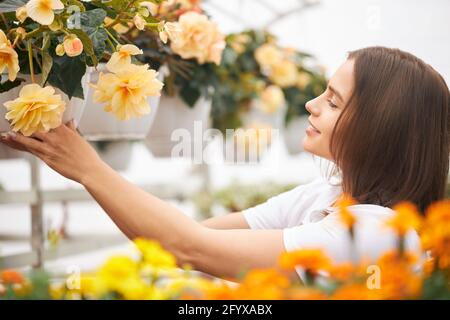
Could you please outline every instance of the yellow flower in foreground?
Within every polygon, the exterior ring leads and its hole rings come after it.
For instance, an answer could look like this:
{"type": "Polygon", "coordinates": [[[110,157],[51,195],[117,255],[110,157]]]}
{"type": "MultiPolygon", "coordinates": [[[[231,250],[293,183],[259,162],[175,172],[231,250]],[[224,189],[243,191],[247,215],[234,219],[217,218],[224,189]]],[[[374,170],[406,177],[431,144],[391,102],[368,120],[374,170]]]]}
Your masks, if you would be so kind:
{"type": "Polygon", "coordinates": [[[21,132],[24,136],[29,136],[36,132],[46,132],[61,125],[63,114],[65,110],[65,103],[59,94],[55,94],[55,88],[48,86],[43,88],[36,84],[30,84],[25,86],[20,90],[19,97],[14,100],[6,102],[4,105],[8,111],[5,116],[6,120],[11,121],[12,130],[16,132],[21,132]]]}
{"type": "Polygon", "coordinates": [[[432,204],[427,209],[426,214],[426,218],[420,233],[423,250],[430,250],[436,266],[442,269],[450,268],[450,200],[444,200],[432,204]]]}
{"type": "Polygon", "coordinates": [[[282,51],[278,49],[275,45],[271,44],[264,44],[255,50],[255,58],[262,68],[270,68],[280,63],[283,59],[283,55],[282,51]]]}
{"type": "Polygon", "coordinates": [[[387,225],[394,230],[395,230],[398,235],[402,237],[406,235],[407,232],[413,229],[417,230],[420,226],[422,219],[415,205],[411,203],[407,202],[402,202],[392,207],[395,212],[394,216],[387,221],[387,225]]]}
{"type": "Polygon", "coordinates": [[[156,241],[143,239],[143,238],[134,239],[134,243],[142,255],[144,262],[152,267],[157,268],[174,268],[177,266],[175,257],[169,252],[163,249],[161,245],[156,241]]]}
{"type": "Polygon", "coordinates": [[[59,10],[64,9],[64,4],[59,0],[30,0],[26,5],[26,10],[29,17],[35,21],[43,25],[49,25],[53,22],[54,18],[54,10],[59,10]]]}
{"type": "Polygon", "coordinates": [[[317,274],[320,270],[328,270],[331,265],[331,261],[329,257],[327,257],[323,251],[319,249],[303,249],[295,251],[287,252],[282,253],[279,259],[279,265],[284,269],[291,270],[296,267],[300,267],[308,271],[313,274],[317,274]]]}
{"type": "Polygon", "coordinates": [[[261,94],[261,102],[260,106],[262,110],[263,111],[267,113],[273,113],[280,109],[283,105],[285,103],[285,99],[283,91],[279,87],[274,85],[269,85],[271,86],[266,87],[261,94]]]}
{"type": "Polygon", "coordinates": [[[8,71],[8,77],[10,81],[14,81],[20,69],[19,64],[18,55],[16,51],[12,47],[11,43],[7,38],[3,30],[0,30],[0,75],[6,68],[8,71]]]}
{"type": "Polygon", "coordinates": [[[121,70],[129,67],[131,63],[131,56],[138,55],[143,53],[143,51],[134,45],[127,44],[125,45],[118,46],[118,51],[113,53],[110,59],[106,65],[107,69],[111,72],[117,72],[121,70]]]}
{"type": "Polygon", "coordinates": [[[128,120],[132,118],[138,118],[151,112],[151,108],[148,101],[148,96],[159,96],[164,84],[156,78],[158,74],[155,70],[149,69],[148,65],[137,66],[130,63],[128,66],[121,69],[115,73],[100,74],[97,85],[92,85],[96,90],[94,94],[94,101],[100,103],[106,103],[104,110],[107,112],[112,112],[119,120],[128,120]]]}
{"type": "Polygon", "coordinates": [[[216,64],[220,64],[222,53],[225,47],[224,35],[220,33],[217,25],[209,20],[207,16],[191,11],[180,16],[178,23],[178,26],[181,30],[180,34],[174,39],[171,39],[171,49],[177,54],[186,59],[195,58],[199,64],[203,64],[207,62],[212,62],[216,64]]]}

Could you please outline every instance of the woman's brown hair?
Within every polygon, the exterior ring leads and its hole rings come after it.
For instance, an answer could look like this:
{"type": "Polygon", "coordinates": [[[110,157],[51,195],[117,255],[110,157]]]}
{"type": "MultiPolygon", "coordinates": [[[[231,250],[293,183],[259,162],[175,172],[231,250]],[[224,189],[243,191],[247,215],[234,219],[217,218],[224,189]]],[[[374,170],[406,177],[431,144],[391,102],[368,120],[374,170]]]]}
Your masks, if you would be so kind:
{"type": "Polygon", "coordinates": [[[449,169],[449,115],[449,89],[441,75],[429,65],[413,55],[400,50],[381,47],[370,47],[350,52],[348,58],[354,60],[354,92],[340,116],[334,129],[330,143],[330,149],[337,169],[340,173],[343,192],[347,193],[360,203],[391,207],[402,200],[414,202],[422,212],[429,204],[444,197],[449,169]]]}

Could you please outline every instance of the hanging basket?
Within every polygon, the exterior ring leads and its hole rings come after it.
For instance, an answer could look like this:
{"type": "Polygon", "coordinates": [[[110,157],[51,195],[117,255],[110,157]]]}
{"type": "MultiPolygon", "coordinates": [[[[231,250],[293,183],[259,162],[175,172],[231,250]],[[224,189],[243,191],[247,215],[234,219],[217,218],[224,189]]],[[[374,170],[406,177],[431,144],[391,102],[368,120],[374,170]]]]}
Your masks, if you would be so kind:
{"type": "MultiPolygon", "coordinates": [[[[55,93],[60,94],[62,98],[66,104],[66,108],[62,119],[62,123],[66,123],[72,120],[75,120],[75,123],[79,123],[84,111],[86,103],[86,99],[81,99],[73,96],[71,100],[69,97],[59,89],[55,87],[55,93]]],[[[17,98],[21,89],[24,85],[31,84],[31,76],[27,75],[19,74],[17,78],[22,78],[26,80],[21,85],[1,94],[0,92],[0,133],[9,132],[11,129],[10,124],[5,118],[7,110],[4,106],[5,102],[13,100],[17,98]]],[[[83,93],[85,98],[89,95],[90,90],[88,84],[90,80],[89,77],[89,73],[86,73],[82,79],[82,83],[83,93]]],[[[39,84],[40,80],[40,75],[36,75],[36,80],[39,84]]]]}
{"type": "MultiPolygon", "coordinates": [[[[155,116],[157,112],[160,98],[158,97],[149,97],[148,99],[151,109],[150,113],[138,119],[122,120],[117,119],[112,113],[104,112],[104,105],[94,102],[93,98],[95,90],[91,89],[87,97],[87,105],[79,126],[79,130],[87,140],[94,141],[135,140],[143,140],[148,133],[154,122],[155,116]]],[[[92,83],[97,83],[100,73],[107,71],[105,64],[99,64],[96,70],[90,67],[90,78],[92,83]]],[[[161,72],[157,78],[162,81],[163,74],[161,72]]]]}
{"type": "Polygon", "coordinates": [[[106,163],[112,168],[117,171],[124,171],[128,169],[131,162],[133,150],[133,143],[129,141],[103,141],[101,142],[92,142],[94,147],[101,158],[106,163]]]}
{"type": "Polygon", "coordinates": [[[192,157],[194,153],[195,143],[201,143],[202,151],[205,147],[203,139],[203,135],[206,130],[210,128],[210,118],[211,102],[201,97],[196,104],[191,108],[184,103],[179,97],[171,97],[162,95],[160,105],[156,117],[155,122],[146,138],[145,143],[147,147],[155,157],[192,157]],[[180,144],[180,135],[187,138],[184,142],[189,150],[186,154],[180,154],[175,147],[180,144]]]}

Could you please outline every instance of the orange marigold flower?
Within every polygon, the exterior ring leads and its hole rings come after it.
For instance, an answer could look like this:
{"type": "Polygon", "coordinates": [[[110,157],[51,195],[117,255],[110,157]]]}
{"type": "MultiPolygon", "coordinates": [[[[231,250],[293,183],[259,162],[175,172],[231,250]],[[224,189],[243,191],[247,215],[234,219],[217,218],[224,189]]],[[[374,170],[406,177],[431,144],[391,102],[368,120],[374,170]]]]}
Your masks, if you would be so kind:
{"type": "Polygon", "coordinates": [[[368,289],[364,283],[350,283],[338,288],[331,296],[330,299],[335,300],[370,300],[379,299],[379,295],[377,290],[372,290],[368,289]]]}
{"type": "Polygon", "coordinates": [[[392,207],[395,212],[394,216],[387,221],[387,226],[395,230],[398,235],[402,237],[406,235],[406,233],[412,229],[418,230],[422,222],[422,218],[415,205],[409,202],[402,202],[392,207]]]}
{"type": "Polygon", "coordinates": [[[11,269],[7,269],[0,272],[0,280],[5,284],[23,284],[25,280],[22,274],[19,272],[15,270],[11,269]]]}
{"type": "Polygon", "coordinates": [[[337,265],[331,266],[328,271],[330,277],[336,280],[341,281],[346,281],[350,279],[356,272],[357,267],[352,264],[352,263],[348,262],[337,265]]]}
{"type": "Polygon", "coordinates": [[[432,204],[427,208],[425,221],[420,233],[421,238],[422,248],[431,252],[432,257],[436,259],[436,266],[442,269],[450,268],[450,200],[443,200],[432,204]]]}
{"type": "Polygon", "coordinates": [[[339,214],[341,221],[348,227],[346,228],[352,229],[355,223],[356,223],[356,219],[354,215],[346,208],[357,203],[350,195],[346,194],[344,194],[337,202],[337,206],[339,210],[339,214]]]}
{"type": "Polygon", "coordinates": [[[317,273],[320,270],[327,270],[331,265],[331,261],[329,257],[320,249],[302,249],[294,251],[282,253],[279,260],[279,264],[281,268],[290,270],[296,267],[301,267],[307,270],[313,274],[317,273]]]}
{"type": "Polygon", "coordinates": [[[287,292],[286,297],[287,299],[292,300],[325,300],[328,298],[326,294],[322,291],[318,289],[316,289],[303,287],[297,288],[299,287],[291,289],[287,292]]]}

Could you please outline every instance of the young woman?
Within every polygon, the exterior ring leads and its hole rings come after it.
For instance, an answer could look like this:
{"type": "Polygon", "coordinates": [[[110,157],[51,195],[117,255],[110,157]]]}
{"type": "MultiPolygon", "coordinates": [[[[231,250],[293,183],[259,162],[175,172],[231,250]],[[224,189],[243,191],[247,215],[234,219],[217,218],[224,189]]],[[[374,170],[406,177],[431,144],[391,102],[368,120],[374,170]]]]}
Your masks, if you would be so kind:
{"type": "MultiPolygon", "coordinates": [[[[271,199],[265,203],[250,209],[198,223],[167,203],[145,192],[127,181],[102,162],[94,150],[76,131],[73,124],[64,125],[47,133],[37,133],[32,139],[19,134],[10,133],[1,140],[12,147],[26,150],[37,156],[62,175],[82,184],[123,232],[130,238],[141,237],[155,239],[175,255],[179,264],[190,263],[195,269],[220,277],[234,277],[245,268],[273,267],[282,252],[308,247],[323,248],[334,260],[345,261],[352,257],[347,233],[333,205],[341,194],[347,193],[360,203],[349,207],[358,220],[355,231],[357,255],[375,258],[381,253],[395,246],[395,237],[384,225],[384,220],[392,214],[390,207],[402,200],[412,201],[422,210],[433,202],[443,198],[449,166],[449,90],[444,80],[433,68],[414,56],[399,50],[380,47],[371,47],[351,52],[348,58],[332,77],[325,92],[306,104],[311,125],[303,142],[306,151],[334,162],[340,181],[335,185],[325,179],[320,178],[271,199]]],[[[418,235],[412,230],[407,236],[407,249],[419,250],[418,235]]]]}

